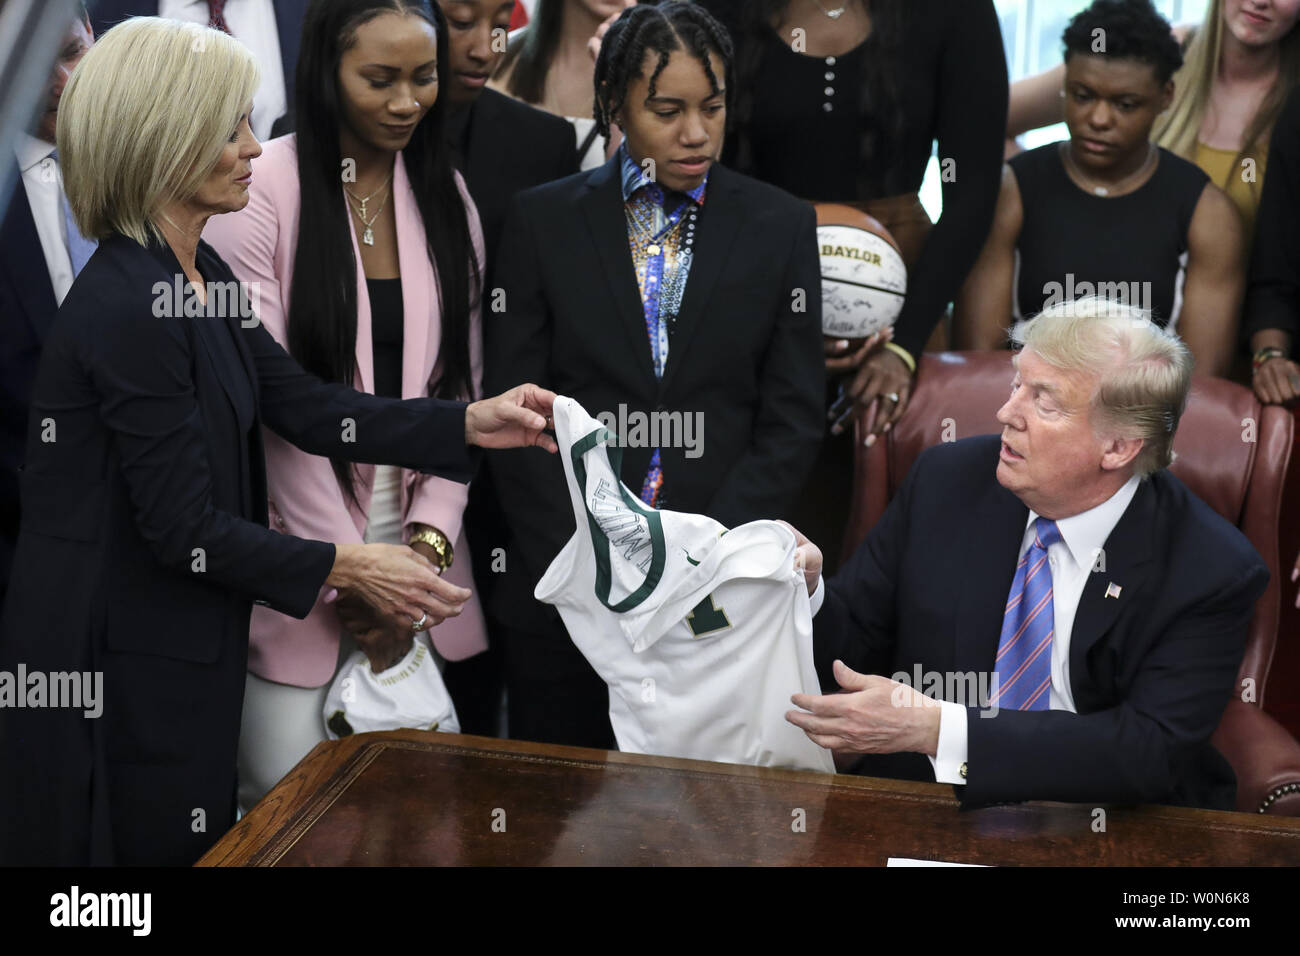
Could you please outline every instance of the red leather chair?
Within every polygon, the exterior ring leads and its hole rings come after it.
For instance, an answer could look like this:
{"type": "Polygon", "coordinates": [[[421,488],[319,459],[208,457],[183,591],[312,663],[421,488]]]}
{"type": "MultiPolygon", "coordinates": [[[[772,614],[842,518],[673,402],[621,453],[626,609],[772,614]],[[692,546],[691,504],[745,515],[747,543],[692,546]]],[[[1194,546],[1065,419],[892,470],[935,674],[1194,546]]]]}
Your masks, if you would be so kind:
{"type": "MultiPolygon", "coordinates": [[[[1239,675],[1239,688],[1253,688],[1254,700],[1231,699],[1212,741],[1234,767],[1238,780],[1238,810],[1300,816],[1300,743],[1263,710],[1263,696],[1277,639],[1283,581],[1289,586],[1290,561],[1279,563],[1278,521],[1283,485],[1293,443],[1293,416],[1275,406],[1262,406],[1248,389],[1222,379],[1196,378],[1173,445],[1178,457],[1171,469],[1190,489],[1246,535],[1269,566],[1270,583],[1256,606],[1239,675]]],[[[869,449],[857,442],[854,495],[844,553],[847,558],[879,519],[919,453],[932,444],[1003,430],[994,417],[1009,395],[1013,373],[1009,352],[947,352],[922,355],[916,389],[904,418],[869,449]]]]}

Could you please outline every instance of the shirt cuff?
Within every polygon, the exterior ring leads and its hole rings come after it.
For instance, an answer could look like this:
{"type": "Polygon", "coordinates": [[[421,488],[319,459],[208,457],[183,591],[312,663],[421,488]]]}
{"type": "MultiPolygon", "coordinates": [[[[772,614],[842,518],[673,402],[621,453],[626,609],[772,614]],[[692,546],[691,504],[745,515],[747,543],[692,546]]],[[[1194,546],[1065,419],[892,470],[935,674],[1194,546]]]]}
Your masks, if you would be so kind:
{"type": "Polygon", "coordinates": [[[822,605],[825,593],[824,578],[819,576],[817,585],[813,593],[810,597],[810,606],[811,616],[816,616],[822,605]]]}
{"type": "Polygon", "coordinates": [[[967,710],[965,706],[944,700],[941,704],[941,718],[936,756],[928,756],[934,770],[936,782],[963,785],[967,782],[961,771],[967,760],[968,746],[967,710]]]}

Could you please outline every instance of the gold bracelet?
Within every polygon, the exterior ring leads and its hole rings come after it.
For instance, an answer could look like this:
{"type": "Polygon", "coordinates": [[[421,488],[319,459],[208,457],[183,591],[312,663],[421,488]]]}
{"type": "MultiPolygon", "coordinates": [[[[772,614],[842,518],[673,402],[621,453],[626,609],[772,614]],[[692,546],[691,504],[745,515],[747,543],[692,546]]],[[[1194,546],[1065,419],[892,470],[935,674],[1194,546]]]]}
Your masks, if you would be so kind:
{"type": "Polygon", "coordinates": [[[454,551],[451,543],[445,534],[436,528],[425,525],[417,525],[415,530],[409,539],[408,544],[425,543],[433,549],[437,557],[440,571],[444,572],[452,566],[454,559],[454,551]]]}
{"type": "Polygon", "coordinates": [[[912,374],[916,373],[916,362],[912,355],[903,347],[893,342],[886,342],[884,348],[898,355],[903,360],[912,374]]]}

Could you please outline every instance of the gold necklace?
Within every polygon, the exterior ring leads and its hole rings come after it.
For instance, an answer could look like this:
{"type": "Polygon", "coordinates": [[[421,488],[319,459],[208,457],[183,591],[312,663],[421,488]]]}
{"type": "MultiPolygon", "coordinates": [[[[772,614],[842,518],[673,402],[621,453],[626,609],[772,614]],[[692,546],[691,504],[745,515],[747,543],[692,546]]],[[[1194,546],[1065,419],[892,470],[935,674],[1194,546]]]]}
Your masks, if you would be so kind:
{"type": "Polygon", "coordinates": [[[1079,168],[1072,155],[1069,141],[1061,144],[1060,150],[1063,160],[1070,171],[1077,179],[1082,180],[1095,195],[1102,197],[1107,197],[1114,193],[1119,193],[1130,184],[1138,179],[1146,172],[1157,152],[1154,144],[1148,142],[1148,153],[1139,169],[1118,183],[1107,187],[1097,185],[1079,168]]]}
{"type": "Polygon", "coordinates": [[[366,208],[368,201],[381,190],[385,189],[388,185],[387,178],[384,183],[367,197],[359,198],[353,195],[351,191],[345,188],[345,192],[350,199],[360,204],[360,210],[353,209],[354,214],[359,218],[365,228],[362,235],[362,242],[370,246],[374,246],[373,224],[383,212],[388,196],[385,195],[374,215],[367,220],[366,215],[366,208]]]}

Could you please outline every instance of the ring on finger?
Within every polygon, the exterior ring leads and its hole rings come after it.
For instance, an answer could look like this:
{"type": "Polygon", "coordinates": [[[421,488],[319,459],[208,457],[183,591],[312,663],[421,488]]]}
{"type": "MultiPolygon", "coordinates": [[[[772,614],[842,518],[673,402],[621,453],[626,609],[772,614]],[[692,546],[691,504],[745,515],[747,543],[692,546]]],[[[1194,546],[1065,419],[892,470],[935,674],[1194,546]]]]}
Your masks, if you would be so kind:
{"type": "Polygon", "coordinates": [[[428,615],[426,610],[418,621],[412,620],[412,630],[415,632],[421,632],[425,627],[428,620],[428,615]]]}
{"type": "Polygon", "coordinates": [[[896,404],[900,401],[900,397],[899,393],[895,392],[891,392],[884,395],[887,399],[896,404]]]}

